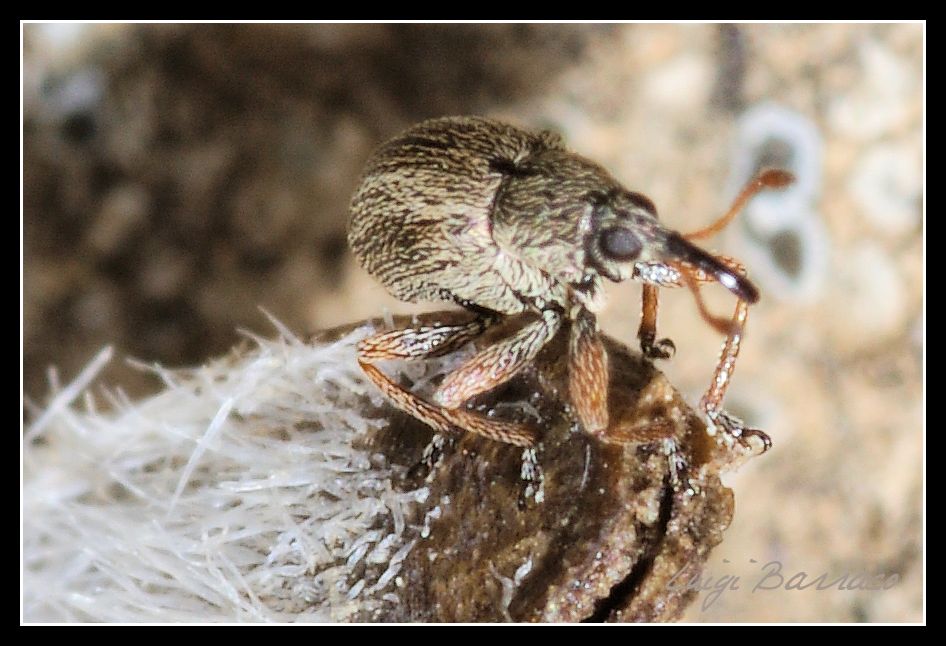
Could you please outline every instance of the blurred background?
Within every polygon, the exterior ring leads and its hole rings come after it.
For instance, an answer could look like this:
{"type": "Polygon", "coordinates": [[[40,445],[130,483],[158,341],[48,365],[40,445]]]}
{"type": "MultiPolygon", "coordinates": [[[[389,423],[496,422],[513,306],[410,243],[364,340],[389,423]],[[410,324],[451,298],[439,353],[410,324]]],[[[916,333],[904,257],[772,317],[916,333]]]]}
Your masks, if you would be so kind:
{"type": "MultiPolygon", "coordinates": [[[[391,312],[442,308],[398,303],[358,267],[346,246],[347,205],[364,163],[376,145],[423,118],[451,114],[480,114],[561,132],[571,148],[601,163],[627,186],[652,198],[666,223],[682,231],[700,228],[718,216],[757,168],[776,165],[794,171],[799,181],[787,191],[759,196],[727,231],[706,246],[744,260],[764,297],[753,309],[727,407],[773,437],[775,448],[726,479],[736,489],[737,517],[704,573],[703,587],[727,587],[717,598],[704,592],[686,616],[691,621],[917,621],[923,619],[923,144],[923,25],[897,25],[136,25],[26,24],[23,29],[23,275],[24,395],[40,405],[47,399],[50,366],[67,382],[107,343],[122,356],[170,366],[193,365],[226,352],[239,341],[238,327],[274,335],[261,306],[300,334],[391,312]]],[[[710,379],[721,339],[701,321],[688,292],[663,290],[658,331],[676,342],[677,356],[660,366],[694,403],[710,379]]],[[[639,315],[640,285],[611,285],[609,309],[600,319],[606,332],[633,345],[639,315]]],[[[100,379],[137,397],[159,389],[154,377],[114,360],[100,379]]],[[[715,312],[734,305],[725,290],[712,286],[704,291],[715,312]]]]}

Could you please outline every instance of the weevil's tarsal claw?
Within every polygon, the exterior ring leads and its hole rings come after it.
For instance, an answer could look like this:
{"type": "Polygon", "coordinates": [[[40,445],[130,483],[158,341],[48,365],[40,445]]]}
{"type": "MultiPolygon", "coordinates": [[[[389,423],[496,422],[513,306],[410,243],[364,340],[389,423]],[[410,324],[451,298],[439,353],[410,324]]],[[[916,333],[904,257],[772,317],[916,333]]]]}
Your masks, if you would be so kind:
{"type": "Polygon", "coordinates": [[[737,444],[750,453],[756,455],[760,455],[768,451],[772,446],[772,440],[766,433],[758,429],[748,427],[744,422],[726,411],[712,408],[704,408],[704,414],[708,432],[717,438],[717,441],[727,446],[732,447],[737,444]]]}
{"type": "Polygon", "coordinates": [[[676,346],[672,340],[667,338],[656,340],[644,340],[641,344],[641,348],[644,355],[649,359],[660,359],[664,360],[672,358],[675,354],[676,350],[676,346]]]}
{"type": "Polygon", "coordinates": [[[750,428],[744,430],[741,436],[740,441],[745,448],[752,449],[750,438],[755,438],[759,440],[762,449],[757,453],[760,455],[768,451],[772,446],[772,441],[768,434],[759,429],[750,428]]]}

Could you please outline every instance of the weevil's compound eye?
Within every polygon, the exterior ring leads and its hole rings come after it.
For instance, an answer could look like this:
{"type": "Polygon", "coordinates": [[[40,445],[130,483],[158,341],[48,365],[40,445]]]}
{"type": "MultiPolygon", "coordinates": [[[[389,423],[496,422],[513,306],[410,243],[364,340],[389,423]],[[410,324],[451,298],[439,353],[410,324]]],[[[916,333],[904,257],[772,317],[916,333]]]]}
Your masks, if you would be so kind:
{"type": "Polygon", "coordinates": [[[603,230],[600,234],[600,247],[602,252],[608,259],[620,262],[627,262],[636,259],[641,253],[643,246],[641,241],[628,229],[621,227],[613,227],[603,230]]]}

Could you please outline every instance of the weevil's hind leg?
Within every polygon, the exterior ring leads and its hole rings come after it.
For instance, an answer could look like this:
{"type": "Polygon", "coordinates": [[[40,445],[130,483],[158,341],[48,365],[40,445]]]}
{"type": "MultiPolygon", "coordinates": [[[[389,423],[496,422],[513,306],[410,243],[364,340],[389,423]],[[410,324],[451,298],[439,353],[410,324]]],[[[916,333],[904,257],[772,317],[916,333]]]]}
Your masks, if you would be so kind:
{"type": "Polygon", "coordinates": [[[492,439],[519,446],[532,446],[536,438],[534,432],[523,425],[489,419],[461,409],[449,410],[433,405],[401,387],[383,373],[373,364],[359,360],[361,368],[395,406],[442,433],[449,434],[458,429],[478,434],[492,439]]]}
{"type": "Polygon", "coordinates": [[[638,337],[642,353],[649,359],[670,359],[674,354],[676,349],[674,343],[668,338],[656,340],[656,330],[658,306],[658,286],[644,283],[643,290],[641,322],[638,331],[638,337]]]}
{"type": "Polygon", "coordinates": [[[363,371],[393,405],[425,423],[441,433],[452,433],[457,429],[469,431],[492,439],[520,446],[531,446],[534,442],[534,432],[523,425],[489,419],[465,410],[448,410],[430,403],[403,388],[380,370],[374,363],[384,359],[417,358],[440,355],[456,348],[482,333],[494,321],[481,318],[465,325],[412,328],[381,333],[362,340],[358,345],[358,361],[363,371]]]}
{"type": "Polygon", "coordinates": [[[481,335],[490,327],[501,320],[501,316],[497,314],[484,314],[465,324],[423,326],[415,328],[408,328],[379,333],[363,340],[358,345],[359,356],[364,360],[427,358],[441,356],[458,349],[481,335]]]}
{"type": "Polygon", "coordinates": [[[608,356],[598,333],[596,318],[589,312],[583,309],[572,324],[569,346],[569,383],[570,397],[578,418],[586,432],[595,435],[603,434],[609,426],[608,399],[608,356]]]}
{"type": "Polygon", "coordinates": [[[529,362],[535,358],[548,341],[552,339],[561,327],[564,319],[563,313],[557,310],[549,309],[541,312],[541,318],[530,323],[508,338],[499,341],[481,351],[461,367],[446,376],[433,397],[434,401],[447,409],[457,409],[466,401],[476,395],[487,391],[509,380],[529,362]]]}

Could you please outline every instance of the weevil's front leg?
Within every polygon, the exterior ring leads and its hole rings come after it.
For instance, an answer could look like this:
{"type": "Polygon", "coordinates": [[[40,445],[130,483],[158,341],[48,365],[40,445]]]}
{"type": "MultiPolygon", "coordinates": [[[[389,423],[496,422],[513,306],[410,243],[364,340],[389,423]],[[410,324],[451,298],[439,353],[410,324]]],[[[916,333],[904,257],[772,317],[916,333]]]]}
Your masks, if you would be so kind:
{"type": "Polygon", "coordinates": [[[638,337],[642,353],[649,359],[669,359],[675,352],[675,344],[668,338],[656,340],[656,330],[658,306],[658,286],[649,284],[644,284],[643,289],[641,322],[638,331],[638,337]]]}
{"type": "Polygon", "coordinates": [[[723,344],[719,360],[709,387],[701,399],[700,406],[703,411],[714,416],[717,412],[722,410],[722,404],[734,371],[741,344],[742,335],[748,314],[748,306],[744,301],[738,300],[732,322],[733,332],[728,335],[723,344]]]}
{"type": "Polygon", "coordinates": [[[723,401],[734,371],[748,314],[748,304],[741,299],[737,303],[731,326],[731,330],[723,344],[719,360],[709,387],[701,399],[700,406],[708,424],[708,431],[712,434],[722,433],[721,439],[730,443],[737,441],[749,449],[749,437],[755,437],[762,442],[762,453],[771,448],[772,442],[768,435],[759,429],[747,428],[743,422],[723,410],[723,401]]]}
{"type": "Polygon", "coordinates": [[[364,339],[358,345],[358,361],[363,371],[393,405],[442,433],[451,433],[457,429],[469,431],[489,438],[520,446],[531,446],[534,442],[534,433],[524,425],[490,419],[465,410],[448,410],[430,403],[403,388],[382,372],[374,363],[386,359],[420,358],[440,355],[457,348],[479,335],[497,320],[490,317],[481,317],[468,324],[451,326],[429,326],[384,332],[364,339]]]}
{"type": "Polygon", "coordinates": [[[602,435],[609,427],[608,398],[608,357],[598,332],[598,327],[594,315],[583,308],[572,323],[569,346],[569,383],[570,397],[578,418],[586,432],[595,435],[602,435]]]}
{"type": "MultiPolygon", "coordinates": [[[[715,316],[708,310],[697,285],[704,282],[714,282],[714,278],[694,267],[681,263],[672,266],[657,264],[646,267],[640,278],[655,282],[644,287],[673,287],[686,286],[692,291],[702,318],[709,324],[726,335],[712,381],[701,399],[700,408],[703,413],[709,432],[728,442],[738,441],[747,446],[749,437],[759,437],[765,451],[772,445],[767,435],[759,430],[746,428],[745,424],[723,410],[723,401],[734,371],[748,315],[748,302],[738,300],[732,320],[715,316]]],[[[717,256],[718,260],[737,273],[745,274],[745,267],[734,259],[724,256],[717,256]]],[[[644,317],[641,328],[647,331],[645,325],[648,319],[647,291],[645,291],[644,317]]],[[[654,306],[654,321],[656,311],[654,306]]]]}
{"type": "MultiPolygon", "coordinates": [[[[743,422],[723,410],[723,401],[734,371],[747,321],[749,304],[745,300],[739,299],[731,321],[714,317],[708,310],[699,292],[697,281],[705,278],[697,273],[684,268],[681,275],[683,281],[693,293],[702,317],[711,325],[724,331],[726,335],[710,386],[701,398],[700,407],[707,423],[707,431],[730,444],[736,441],[749,449],[749,437],[758,437],[762,444],[762,453],[771,448],[771,441],[767,434],[757,429],[747,428],[743,422]]],[[[718,257],[735,272],[745,275],[745,268],[737,261],[724,257],[718,257]]]]}
{"type": "Polygon", "coordinates": [[[490,346],[481,351],[465,364],[455,371],[447,375],[433,397],[434,401],[447,409],[457,409],[466,401],[476,395],[487,391],[507,381],[528,363],[535,358],[548,341],[552,339],[561,327],[565,316],[560,310],[548,309],[541,312],[541,318],[525,326],[513,335],[490,346]]]}

